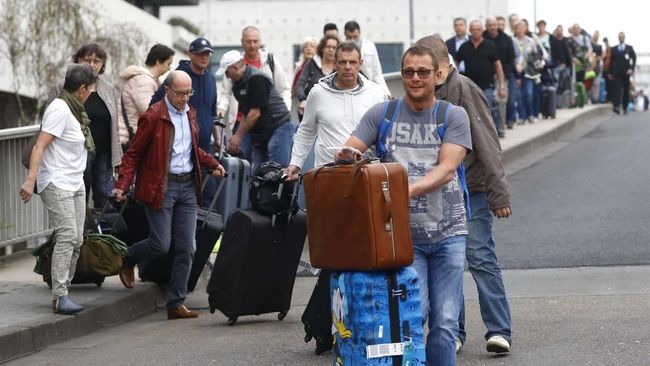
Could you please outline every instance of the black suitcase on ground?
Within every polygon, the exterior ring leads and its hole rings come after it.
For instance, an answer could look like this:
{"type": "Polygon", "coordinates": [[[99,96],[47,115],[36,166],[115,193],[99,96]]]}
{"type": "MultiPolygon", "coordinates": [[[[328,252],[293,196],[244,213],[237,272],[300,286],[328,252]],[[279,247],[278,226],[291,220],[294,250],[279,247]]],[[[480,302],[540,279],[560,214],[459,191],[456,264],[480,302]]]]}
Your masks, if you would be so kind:
{"type": "MultiPolygon", "coordinates": [[[[197,226],[195,235],[196,249],[193,260],[188,281],[188,292],[193,291],[215,245],[224,228],[222,216],[212,211],[216,201],[223,187],[225,181],[221,180],[210,206],[206,209],[199,208],[197,214],[197,226]]],[[[164,256],[146,261],[140,267],[139,275],[144,280],[164,284],[168,284],[170,280],[173,262],[174,250],[174,244],[172,240],[169,252],[164,256]]],[[[206,180],[211,177],[206,177],[206,180]]]]}
{"type": "Polygon", "coordinates": [[[306,236],[306,214],[300,211],[290,219],[290,223],[284,228],[273,228],[272,217],[263,215],[251,210],[235,210],[227,220],[222,241],[207,288],[211,314],[217,309],[229,318],[229,324],[233,325],[240,316],[279,312],[278,319],[283,320],[290,308],[291,298],[298,265],[306,236]]]}
{"type": "Polygon", "coordinates": [[[542,89],[541,112],[544,118],[550,118],[555,119],[556,115],[557,98],[556,89],[554,86],[543,86],[542,89]]]}
{"type": "Polygon", "coordinates": [[[319,355],[332,349],[333,344],[332,331],[332,323],[330,289],[330,284],[332,272],[328,270],[321,270],[319,277],[301,319],[304,325],[305,333],[305,342],[309,342],[313,338],[316,343],[315,353],[319,355]]]}

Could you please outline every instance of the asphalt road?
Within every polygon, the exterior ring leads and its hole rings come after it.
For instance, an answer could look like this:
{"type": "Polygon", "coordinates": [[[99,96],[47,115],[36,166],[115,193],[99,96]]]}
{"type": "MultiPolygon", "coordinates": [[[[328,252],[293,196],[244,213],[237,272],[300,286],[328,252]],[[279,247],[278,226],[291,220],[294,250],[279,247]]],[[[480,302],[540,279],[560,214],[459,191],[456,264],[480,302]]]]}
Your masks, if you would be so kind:
{"type": "Polygon", "coordinates": [[[507,220],[498,220],[494,228],[499,259],[503,268],[540,268],[650,264],[650,229],[648,214],[650,172],[648,161],[650,157],[650,113],[632,113],[625,117],[611,115],[594,123],[596,127],[582,137],[574,133],[526,158],[528,166],[509,176],[513,216],[507,220]]]}
{"type": "MultiPolygon", "coordinates": [[[[509,166],[514,217],[499,221],[495,227],[499,257],[504,267],[525,269],[504,271],[513,319],[514,336],[513,353],[503,357],[484,352],[483,328],[479,313],[473,282],[466,273],[467,319],[468,339],[458,359],[458,366],[481,365],[495,366],[500,365],[650,365],[650,314],[650,288],[645,280],[650,272],[650,266],[548,269],[530,270],[526,268],[605,266],[650,263],[650,228],[645,212],[650,194],[646,188],[650,175],[646,167],[650,148],[650,114],[637,114],[625,118],[617,117],[593,121],[586,134],[581,130],[509,166]]],[[[163,310],[136,321],[55,345],[35,354],[7,363],[12,366],[65,365],[269,365],[331,365],[331,354],[315,356],[313,342],[306,345],[300,317],[314,284],[314,278],[299,278],[296,282],[291,311],[281,323],[274,314],[241,318],[235,326],[229,327],[223,315],[204,312],[198,319],[167,321],[163,310]]],[[[188,305],[194,308],[207,308],[207,296],[200,290],[189,298],[188,305]]]]}

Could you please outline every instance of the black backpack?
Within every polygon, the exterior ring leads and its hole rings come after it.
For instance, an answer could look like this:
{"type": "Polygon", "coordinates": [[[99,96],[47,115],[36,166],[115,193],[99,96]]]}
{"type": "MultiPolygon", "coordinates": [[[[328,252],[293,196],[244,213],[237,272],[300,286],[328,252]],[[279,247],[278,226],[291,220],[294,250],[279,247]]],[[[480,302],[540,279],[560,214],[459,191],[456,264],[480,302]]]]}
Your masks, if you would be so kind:
{"type": "Polygon", "coordinates": [[[282,166],[274,162],[270,161],[262,164],[256,168],[250,188],[250,194],[249,196],[252,208],[261,214],[275,217],[273,221],[275,227],[278,222],[287,224],[291,218],[298,210],[297,189],[299,185],[299,181],[293,182],[285,182],[283,177],[284,173],[282,166]],[[276,219],[281,217],[281,221],[276,219]]]}

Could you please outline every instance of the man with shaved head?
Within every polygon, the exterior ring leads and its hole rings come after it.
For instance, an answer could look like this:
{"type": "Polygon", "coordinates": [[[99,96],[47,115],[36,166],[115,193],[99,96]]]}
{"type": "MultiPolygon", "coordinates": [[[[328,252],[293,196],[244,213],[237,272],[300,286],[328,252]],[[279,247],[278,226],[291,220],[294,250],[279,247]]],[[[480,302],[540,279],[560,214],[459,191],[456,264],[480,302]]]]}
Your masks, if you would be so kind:
{"type": "Polygon", "coordinates": [[[214,176],[222,176],[226,173],[217,160],[199,147],[199,126],[195,109],[187,104],[194,92],[190,76],[184,71],[177,70],[170,73],[163,83],[165,94],[163,99],[153,104],[139,120],[137,131],[128,150],[124,155],[114,193],[118,202],[125,201],[124,193],[128,191],[137,172],[135,188],[135,198],[144,204],[146,217],[151,231],[150,237],[129,247],[119,274],[122,284],[129,289],[134,287],[134,265],[164,255],[169,251],[173,234],[174,243],[173,262],[170,282],[167,291],[167,319],[194,318],[199,314],[189,310],[183,305],[187,294],[187,285],[195,249],[195,234],[197,215],[197,203],[201,202],[202,166],[211,169],[214,176]]]}
{"type": "MultiPolygon", "coordinates": [[[[495,242],[492,236],[492,214],[498,218],[508,218],[511,214],[508,184],[503,166],[501,147],[491,117],[486,98],[479,87],[449,64],[447,47],[439,36],[427,36],[417,41],[415,44],[432,48],[442,74],[442,83],[436,86],[436,98],[464,107],[469,117],[472,140],[472,150],[464,160],[467,181],[470,198],[471,216],[468,220],[468,232],[466,254],[468,265],[477,285],[482,318],[488,330],[485,336],[488,351],[500,353],[509,352],[511,341],[510,313],[502,277],[495,251],[495,242]]],[[[458,352],[465,340],[464,319],[464,305],[459,317],[459,333],[456,345],[458,352]]]]}
{"type": "MultiPolygon", "coordinates": [[[[494,121],[498,123],[498,109],[494,102],[495,90],[498,90],[498,95],[501,99],[506,97],[506,88],[504,75],[498,48],[494,42],[487,40],[483,37],[484,28],[482,23],[477,20],[473,20],[470,24],[470,41],[463,44],[454,58],[457,63],[464,62],[465,66],[465,75],[477,84],[484,92],[494,121]],[[495,85],[495,74],[498,78],[498,83],[495,85]]],[[[497,125],[497,132],[503,135],[505,134],[505,126],[497,125]]]]}

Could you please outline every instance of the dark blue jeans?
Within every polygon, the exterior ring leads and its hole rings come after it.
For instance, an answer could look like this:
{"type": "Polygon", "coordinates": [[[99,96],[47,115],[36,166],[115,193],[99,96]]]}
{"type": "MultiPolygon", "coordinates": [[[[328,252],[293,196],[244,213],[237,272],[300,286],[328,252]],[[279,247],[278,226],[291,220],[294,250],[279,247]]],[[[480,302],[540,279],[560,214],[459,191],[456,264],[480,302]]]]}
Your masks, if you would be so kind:
{"type": "Polygon", "coordinates": [[[414,260],[412,266],[418,272],[423,320],[428,319],[429,333],[427,337],[426,348],[427,365],[448,366],[456,366],[455,338],[458,332],[458,317],[461,307],[466,237],[462,235],[449,238],[430,244],[414,244],[414,260]]]}
{"type": "Polygon", "coordinates": [[[291,121],[287,121],[276,129],[273,133],[266,146],[253,146],[253,170],[255,169],[263,163],[269,161],[273,161],[283,166],[286,166],[290,160],[294,134],[295,132],[295,125],[291,121]]]}
{"type": "Polygon", "coordinates": [[[187,294],[187,285],[195,251],[195,236],[197,213],[196,191],[194,181],[179,183],[169,180],[167,184],[167,188],[162,209],[158,211],[145,205],[145,211],[151,234],[149,238],[136,243],[128,248],[125,261],[129,266],[167,254],[170,248],[172,235],[174,239],[174,255],[170,283],[167,289],[168,300],[167,309],[174,309],[183,304],[187,294]]]}
{"type": "Polygon", "coordinates": [[[88,200],[90,196],[89,193],[92,188],[92,193],[93,207],[98,208],[103,208],[106,202],[108,195],[112,190],[114,186],[113,175],[113,171],[110,152],[98,154],[96,151],[89,151],[87,157],[87,163],[83,178],[86,189],[86,199],[88,200]]]}
{"type": "MultiPolygon", "coordinates": [[[[469,234],[467,238],[466,257],[469,269],[477,286],[481,316],[487,329],[485,339],[495,335],[501,335],[511,343],[511,317],[502,276],[495,251],[495,242],[492,236],[492,229],[493,217],[487,201],[487,194],[483,192],[474,192],[469,195],[472,212],[472,216],[468,223],[469,234]]],[[[464,302],[463,300],[459,320],[459,338],[464,344],[466,336],[464,324],[465,320],[464,302]]]]}
{"type": "Polygon", "coordinates": [[[519,88],[518,101],[517,99],[519,118],[524,122],[529,117],[533,116],[533,101],[534,81],[526,78],[522,78],[519,88]]]}

